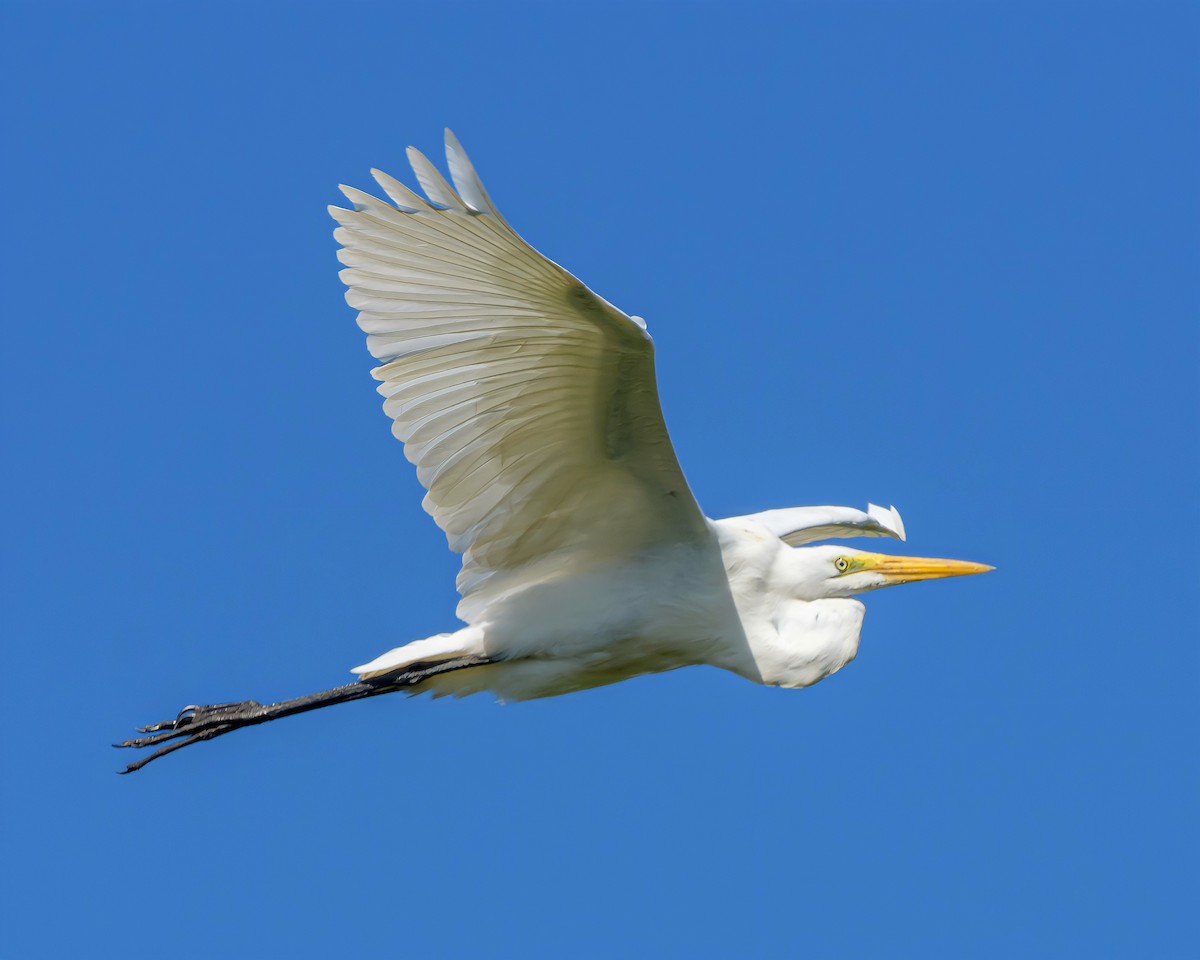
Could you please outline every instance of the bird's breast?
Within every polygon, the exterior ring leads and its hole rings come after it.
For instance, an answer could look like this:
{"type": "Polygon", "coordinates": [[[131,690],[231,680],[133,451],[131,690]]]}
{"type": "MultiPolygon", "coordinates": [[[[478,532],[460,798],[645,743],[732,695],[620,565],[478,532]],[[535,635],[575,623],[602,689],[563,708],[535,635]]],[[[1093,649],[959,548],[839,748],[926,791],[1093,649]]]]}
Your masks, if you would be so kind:
{"type": "Polygon", "coordinates": [[[660,658],[689,662],[705,662],[701,653],[725,633],[741,629],[715,543],[704,550],[691,544],[657,550],[632,560],[605,565],[536,583],[488,607],[485,628],[488,651],[512,659],[570,660],[590,668],[636,669],[638,663],[657,664],[660,658]]]}

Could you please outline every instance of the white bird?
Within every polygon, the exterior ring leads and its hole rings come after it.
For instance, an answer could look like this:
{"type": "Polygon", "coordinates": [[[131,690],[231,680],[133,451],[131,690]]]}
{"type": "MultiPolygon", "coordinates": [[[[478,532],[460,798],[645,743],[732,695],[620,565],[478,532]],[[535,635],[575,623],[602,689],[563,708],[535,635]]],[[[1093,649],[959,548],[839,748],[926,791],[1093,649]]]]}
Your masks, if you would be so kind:
{"type": "Polygon", "coordinates": [[[458,579],[460,630],[408,642],[355,669],[357,683],[266,706],[255,701],[188,707],[173,720],[138,729],[143,735],[118,747],[166,746],[128,766],[126,773],[183,746],[294,713],[394,691],[463,695],[487,690],[506,702],[547,697],[692,665],[720,666],[756,683],[793,688],[812,686],[856,657],[865,607],[852,596],[893,584],[983,572],[993,568],[970,562],[892,556],[829,545],[797,547],[821,539],[863,536],[906,538],[895,508],[796,507],[713,521],[702,514],[676,460],[659,406],[651,340],[643,320],[622,312],[523,241],[498,213],[456,137],[446,130],[446,154],[453,188],[425,156],[411,147],[407,155],[427,200],[383,172],[371,171],[390,203],[342,186],[354,209],[331,208],[349,305],[359,310],[387,415],[427,492],[423,505],[464,559],[458,579]]]}

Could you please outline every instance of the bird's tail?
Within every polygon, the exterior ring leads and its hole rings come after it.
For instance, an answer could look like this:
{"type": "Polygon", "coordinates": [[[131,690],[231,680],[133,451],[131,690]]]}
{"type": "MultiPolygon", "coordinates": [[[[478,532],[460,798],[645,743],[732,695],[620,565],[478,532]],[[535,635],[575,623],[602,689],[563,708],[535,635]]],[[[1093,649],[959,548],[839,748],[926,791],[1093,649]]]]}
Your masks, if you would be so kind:
{"type": "Polygon", "coordinates": [[[425,664],[464,658],[486,657],[483,642],[483,630],[469,626],[452,633],[445,633],[414,641],[391,650],[369,662],[351,669],[363,680],[369,680],[399,671],[418,663],[425,664]]]}

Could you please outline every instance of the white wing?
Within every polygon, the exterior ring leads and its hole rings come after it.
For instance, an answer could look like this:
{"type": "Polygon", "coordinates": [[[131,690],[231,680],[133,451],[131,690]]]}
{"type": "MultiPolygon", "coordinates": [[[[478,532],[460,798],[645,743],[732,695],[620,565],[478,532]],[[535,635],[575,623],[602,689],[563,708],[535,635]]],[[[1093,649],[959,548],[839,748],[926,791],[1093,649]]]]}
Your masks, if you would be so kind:
{"type": "Polygon", "coordinates": [[[905,535],[903,521],[894,506],[886,509],[870,503],[866,512],[852,508],[835,506],[798,507],[770,510],[735,519],[752,520],[762,524],[786,543],[793,546],[820,540],[866,536],[889,536],[904,541],[905,535]]]}
{"type": "Polygon", "coordinates": [[[652,344],[643,327],[524,242],[498,214],[456,138],[447,129],[446,146],[453,189],[422,154],[410,148],[408,156],[430,203],[387,175],[371,171],[395,206],[343,186],[355,210],[332,207],[349,304],[356,308],[372,354],[384,363],[373,371],[394,429],[428,493],[422,504],[447,535],[451,549],[464,553],[458,614],[468,621],[501,592],[547,574],[633,554],[656,544],[706,536],[707,527],[674,455],[661,413],[654,374],[652,344]]]}

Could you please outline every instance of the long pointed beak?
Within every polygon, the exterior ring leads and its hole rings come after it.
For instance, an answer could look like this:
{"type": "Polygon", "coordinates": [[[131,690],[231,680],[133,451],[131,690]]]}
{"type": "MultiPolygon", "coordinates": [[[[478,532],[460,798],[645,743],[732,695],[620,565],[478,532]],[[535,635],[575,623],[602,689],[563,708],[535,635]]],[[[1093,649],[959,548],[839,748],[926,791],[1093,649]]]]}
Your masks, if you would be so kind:
{"type": "Polygon", "coordinates": [[[889,585],[982,573],[994,570],[992,566],[973,562],[945,559],[896,556],[881,554],[859,554],[860,569],[873,571],[885,576],[889,585]]]}

